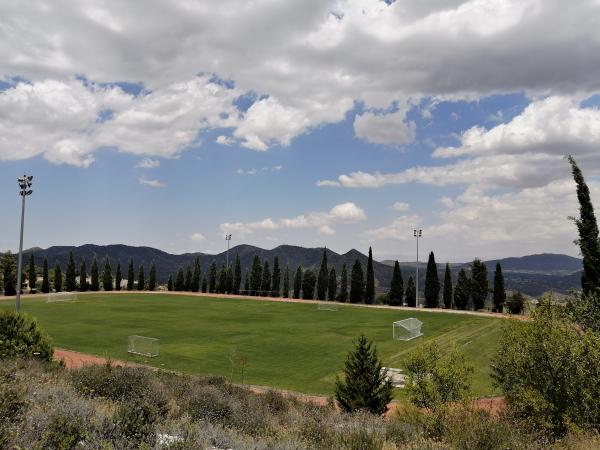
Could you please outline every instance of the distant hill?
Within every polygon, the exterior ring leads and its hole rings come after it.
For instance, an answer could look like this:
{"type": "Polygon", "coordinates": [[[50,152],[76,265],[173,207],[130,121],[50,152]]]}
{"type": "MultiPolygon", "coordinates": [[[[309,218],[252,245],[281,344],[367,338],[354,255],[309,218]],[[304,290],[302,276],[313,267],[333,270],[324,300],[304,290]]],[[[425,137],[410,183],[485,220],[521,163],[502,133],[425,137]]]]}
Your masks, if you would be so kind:
{"type": "MultiPolygon", "coordinates": [[[[136,247],[119,244],[115,245],[102,245],[87,244],[80,246],[55,246],[45,249],[35,248],[24,251],[26,259],[33,250],[38,266],[46,256],[51,267],[58,261],[64,269],[68,259],[69,252],[73,251],[78,268],[81,260],[85,260],[89,269],[92,259],[96,256],[100,262],[108,255],[113,271],[116,267],[117,261],[121,262],[123,274],[125,274],[128,261],[133,258],[137,274],[137,266],[141,263],[148,269],[152,261],[156,263],[158,282],[165,282],[170,274],[175,274],[179,267],[191,265],[196,257],[200,258],[202,271],[205,272],[213,260],[219,266],[226,262],[226,252],[213,255],[202,253],[171,254],[151,247],[136,247]]],[[[563,293],[580,286],[581,260],[566,255],[552,254],[541,254],[514,258],[486,261],[491,283],[496,263],[501,262],[507,288],[511,290],[518,290],[532,296],[538,296],[545,292],[552,290],[563,293]]],[[[268,250],[249,245],[239,245],[230,249],[229,256],[231,264],[235,259],[236,254],[240,256],[243,273],[250,265],[255,254],[272,262],[275,256],[279,256],[282,273],[285,265],[290,264],[291,278],[297,266],[301,265],[305,268],[319,268],[323,249],[284,245],[268,250]]],[[[344,263],[348,266],[348,275],[356,258],[366,267],[367,256],[354,249],[342,255],[327,249],[328,264],[335,266],[338,276],[344,263]]],[[[387,290],[391,281],[393,261],[375,262],[376,288],[380,291],[387,290]]],[[[415,273],[415,262],[400,262],[401,268],[405,281],[415,273]]],[[[456,263],[451,265],[454,281],[460,268],[469,268],[469,263],[456,263]]],[[[419,263],[419,276],[420,286],[424,286],[425,263],[419,263]]],[[[440,277],[442,280],[444,266],[439,264],[440,277]]]]}

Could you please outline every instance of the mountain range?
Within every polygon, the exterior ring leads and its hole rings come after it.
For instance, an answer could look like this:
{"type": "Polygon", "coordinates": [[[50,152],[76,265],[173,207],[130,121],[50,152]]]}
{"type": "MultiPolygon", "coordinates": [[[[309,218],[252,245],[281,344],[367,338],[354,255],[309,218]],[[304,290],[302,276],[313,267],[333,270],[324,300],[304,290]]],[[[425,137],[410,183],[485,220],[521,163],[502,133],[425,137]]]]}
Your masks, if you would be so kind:
{"type": "MultiPolygon", "coordinates": [[[[53,246],[46,249],[34,248],[25,251],[26,261],[30,254],[34,253],[37,265],[41,265],[42,259],[47,257],[51,268],[58,261],[64,269],[68,260],[69,252],[73,252],[78,267],[81,260],[85,260],[89,271],[93,257],[98,258],[101,269],[105,257],[108,255],[113,272],[119,260],[125,277],[129,258],[133,258],[136,275],[138,265],[143,263],[147,271],[152,261],[156,264],[158,282],[164,282],[181,267],[192,264],[196,257],[200,258],[203,274],[214,260],[218,267],[226,263],[227,253],[223,252],[215,255],[200,253],[171,254],[151,247],[136,247],[119,244],[115,245],[101,245],[87,244],[80,246],[53,246]]],[[[582,264],[581,259],[559,254],[538,254],[528,256],[486,261],[491,287],[496,263],[500,263],[504,273],[506,288],[510,290],[517,290],[531,296],[538,296],[549,291],[564,293],[580,287],[582,264]]],[[[240,257],[243,272],[250,266],[254,256],[269,260],[272,268],[272,261],[275,256],[279,257],[282,272],[287,263],[290,267],[290,279],[299,264],[306,268],[318,268],[322,257],[323,248],[310,248],[288,245],[282,245],[270,250],[248,245],[239,245],[229,249],[229,264],[234,262],[236,255],[240,257]]],[[[342,254],[327,249],[328,264],[335,266],[338,276],[344,263],[348,266],[348,275],[356,258],[366,267],[368,257],[355,249],[342,254]]],[[[388,289],[391,280],[394,261],[387,260],[382,262],[374,261],[374,266],[377,290],[382,292],[388,289]]],[[[416,266],[414,262],[399,262],[406,283],[408,276],[415,274],[416,266]]],[[[458,271],[463,268],[469,271],[469,263],[452,263],[451,270],[455,282],[458,271]]],[[[422,261],[419,265],[419,278],[420,286],[424,286],[425,271],[426,263],[422,261]]],[[[444,264],[438,264],[441,280],[443,280],[444,264]]]]}

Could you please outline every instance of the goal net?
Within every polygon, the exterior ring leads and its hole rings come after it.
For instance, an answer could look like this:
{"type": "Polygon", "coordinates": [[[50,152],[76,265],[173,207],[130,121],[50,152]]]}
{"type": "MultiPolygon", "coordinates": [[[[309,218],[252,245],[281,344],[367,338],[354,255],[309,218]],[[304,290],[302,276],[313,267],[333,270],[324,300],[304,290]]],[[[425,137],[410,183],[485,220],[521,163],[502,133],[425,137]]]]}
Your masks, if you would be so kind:
{"type": "Polygon", "coordinates": [[[128,337],[128,353],[132,354],[145,356],[150,357],[155,357],[159,355],[159,339],[155,338],[133,335],[128,337]]]}
{"type": "Polygon", "coordinates": [[[54,293],[48,293],[46,297],[46,302],[48,303],[59,302],[72,301],[76,301],[77,299],[77,292],[58,292],[54,293]]]}
{"type": "Polygon", "coordinates": [[[316,305],[318,310],[327,311],[338,311],[338,305],[334,303],[326,302],[320,302],[316,305]]]}
{"type": "Polygon", "coordinates": [[[399,321],[393,322],[393,339],[398,340],[402,340],[407,341],[423,335],[421,330],[422,322],[415,318],[409,318],[399,321]]]}

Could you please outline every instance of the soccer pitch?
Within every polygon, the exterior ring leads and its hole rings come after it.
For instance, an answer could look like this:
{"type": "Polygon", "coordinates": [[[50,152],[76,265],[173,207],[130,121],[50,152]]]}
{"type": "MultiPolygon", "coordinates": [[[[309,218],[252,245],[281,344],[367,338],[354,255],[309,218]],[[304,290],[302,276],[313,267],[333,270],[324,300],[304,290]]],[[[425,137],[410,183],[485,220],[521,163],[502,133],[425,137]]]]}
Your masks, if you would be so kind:
{"type": "MultiPolygon", "coordinates": [[[[75,302],[46,303],[42,294],[38,299],[26,298],[23,303],[23,311],[35,317],[51,337],[56,347],[117,359],[141,362],[161,368],[191,373],[231,376],[233,370],[234,382],[241,382],[241,359],[244,358],[244,383],[293,390],[308,393],[331,395],[336,374],[340,374],[347,354],[360,333],[375,341],[385,366],[403,368],[403,358],[409,350],[428,340],[435,339],[443,348],[456,343],[475,367],[473,390],[476,396],[493,395],[488,364],[495,351],[503,320],[462,314],[447,314],[423,311],[405,311],[341,305],[337,311],[320,311],[315,304],[308,304],[178,295],[125,293],[80,295],[75,302]],[[160,355],[154,358],[134,357],[126,353],[129,335],[149,336],[160,339],[160,355]],[[410,341],[396,341],[392,339],[392,322],[414,316],[422,321],[424,336],[410,341]]],[[[0,308],[13,308],[13,302],[0,302],[0,308]]]]}

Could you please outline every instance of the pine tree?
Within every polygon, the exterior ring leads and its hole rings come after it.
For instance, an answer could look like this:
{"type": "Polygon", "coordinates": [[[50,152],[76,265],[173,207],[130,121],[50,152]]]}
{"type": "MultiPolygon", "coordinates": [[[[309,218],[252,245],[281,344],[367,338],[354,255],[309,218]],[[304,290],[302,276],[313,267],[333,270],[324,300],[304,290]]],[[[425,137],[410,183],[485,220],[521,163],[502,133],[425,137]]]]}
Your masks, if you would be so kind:
{"type": "Polygon", "coordinates": [[[62,290],[62,272],[59,263],[57,262],[54,268],[54,288],[55,292],[61,292],[62,290]]]}
{"type": "Polygon", "coordinates": [[[118,261],[115,278],[115,289],[116,291],[120,291],[121,289],[122,275],[121,270],[120,261],[118,261]]]}
{"type": "Polygon", "coordinates": [[[2,258],[3,276],[3,280],[4,296],[16,296],[16,276],[15,261],[14,257],[10,251],[9,251],[4,254],[2,258]]]}
{"type": "Polygon", "coordinates": [[[251,271],[250,286],[250,290],[255,292],[251,293],[257,296],[257,292],[261,290],[262,280],[262,267],[259,256],[255,255],[253,259],[251,271]]]}
{"type": "Polygon", "coordinates": [[[134,276],[134,269],[133,260],[134,259],[130,258],[128,266],[127,291],[132,291],[134,288],[135,283],[134,276]]]}
{"type": "Polygon", "coordinates": [[[79,280],[79,290],[82,292],[86,292],[89,288],[88,282],[87,279],[87,270],[85,260],[82,260],[81,265],[80,263],[79,280]]]}
{"type": "Polygon", "coordinates": [[[317,280],[314,272],[311,268],[304,271],[302,281],[302,298],[311,300],[314,299],[315,291],[315,287],[317,280]]]}
{"type": "Polygon", "coordinates": [[[169,291],[173,291],[174,288],[173,283],[172,275],[169,275],[168,281],[167,284],[167,290],[169,291]]]}
{"type": "Polygon", "coordinates": [[[489,291],[488,284],[488,278],[486,265],[479,259],[475,259],[472,264],[472,272],[471,295],[473,302],[474,309],[477,310],[484,308],[489,291]]]}
{"type": "Polygon", "coordinates": [[[445,309],[452,309],[452,304],[453,290],[451,272],[450,268],[449,263],[447,263],[445,269],[444,283],[443,296],[443,301],[445,309]]]}
{"type": "Polygon", "coordinates": [[[340,290],[339,301],[342,302],[346,302],[348,299],[347,268],[345,262],[342,266],[340,285],[340,290]]]}
{"type": "Polygon", "coordinates": [[[280,293],[281,274],[280,271],[279,260],[278,256],[275,255],[273,265],[272,282],[270,290],[273,291],[273,297],[279,297],[280,293]]]}
{"type": "Polygon", "coordinates": [[[324,247],[323,251],[321,263],[318,275],[316,288],[317,290],[316,294],[318,300],[326,300],[327,296],[327,290],[329,278],[329,272],[327,262],[327,251],[324,247]]]}
{"type": "Polygon", "coordinates": [[[289,266],[289,264],[286,264],[284,271],[283,288],[283,292],[282,294],[283,298],[288,298],[290,290],[289,266]]]}
{"type": "Polygon", "coordinates": [[[227,270],[226,293],[231,294],[233,291],[234,277],[233,270],[231,266],[230,265],[227,269],[227,270]]]}
{"type": "Polygon", "coordinates": [[[65,289],[69,292],[73,292],[77,290],[76,273],[76,268],[72,250],[69,253],[69,258],[66,269],[65,276],[65,289]]]}
{"type": "Polygon", "coordinates": [[[250,271],[247,267],[245,274],[244,281],[244,287],[245,295],[250,295],[251,285],[251,276],[250,271]]]}
{"type": "Polygon", "coordinates": [[[599,231],[589,190],[582,173],[573,157],[569,155],[568,160],[571,165],[573,177],[577,186],[577,195],[580,207],[579,210],[579,218],[574,218],[578,231],[579,237],[578,242],[583,260],[583,270],[581,280],[583,294],[586,295],[596,292],[600,287],[600,248],[599,231]]]}
{"type": "Polygon", "coordinates": [[[156,282],[157,284],[156,276],[156,269],[154,261],[152,261],[149,274],[148,289],[150,291],[154,291],[156,288],[156,282]]]}
{"type": "Polygon", "coordinates": [[[393,398],[393,386],[382,368],[382,364],[378,357],[376,347],[362,334],[356,344],[354,350],[350,352],[346,360],[344,371],[344,382],[336,377],[335,388],[335,397],[340,407],[347,412],[366,410],[374,414],[382,415],[388,410],[387,406],[393,398]]]}
{"type": "Polygon", "coordinates": [[[361,303],[364,299],[365,284],[364,281],[364,274],[362,266],[359,260],[357,258],[353,265],[351,274],[350,289],[350,303],[361,303]]]}
{"type": "Polygon", "coordinates": [[[239,254],[236,254],[236,256],[234,268],[234,272],[233,285],[232,290],[233,294],[238,295],[240,290],[241,284],[242,274],[241,263],[240,259],[239,254]]]}
{"type": "Polygon", "coordinates": [[[389,294],[389,304],[395,306],[402,306],[403,302],[404,292],[404,285],[401,271],[400,266],[398,261],[395,261],[395,263],[391,282],[389,294]]]}
{"type": "Polygon", "coordinates": [[[208,283],[208,289],[210,293],[215,293],[216,291],[217,285],[216,287],[217,279],[217,269],[215,261],[213,261],[210,266],[209,272],[208,283]]]}
{"type": "Polygon", "coordinates": [[[145,289],[146,288],[145,281],[145,277],[144,266],[142,262],[139,267],[138,279],[137,286],[137,290],[140,291],[145,289]]]}
{"type": "Polygon", "coordinates": [[[437,308],[439,305],[439,299],[440,285],[434,253],[430,252],[429,258],[426,271],[425,286],[424,292],[425,300],[425,306],[429,308],[437,308]]]}
{"type": "Polygon", "coordinates": [[[299,299],[302,287],[303,273],[303,271],[302,266],[299,265],[296,270],[294,278],[293,293],[293,298],[295,299],[299,299]]]}
{"type": "Polygon", "coordinates": [[[327,299],[330,301],[336,301],[337,289],[337,277],[335,269],[336,268],[332,266],[331,270],[330,270],[328,283],[327,294],[327,299]]]}
{"type": "Polygon", "coordinates": [[[494,277],[494,289],[493,294],[494,312],[502,312],[506,298],[506,294],[504,284],[504,279],[500,263],[497,262],[494,277]]]}
{"type": "Polygon", "coordinates": [[[35,264],[34,255],[32,252],[30,255],[30,258],[28,272],[28,282],[30,289],[31,290],[35,290],[37,287],[37,276],[35,264]]]}
{"type": "Polygon", "coordinates": [[[412,276],[410,276],[407,282],[407,285],[405,295],[407,306],[412,307],[416,307],[416,288],[414,280],[412,276]]]}
{"type": "Polygon", "coordinates": [[[375,300],[375,281],[373,263],[372,250],[369,246],[369,252],[367,266],[366,280],[365,293],[364,300],[366,304],[373,304],[375,300]]]}
{"type": "Polygon", "coordinates": [[[44,258],[42,274],[42,279],[41,292],[44,293],[49,293],[50,291],[49,273],[48,268],[48,263],[47,258],[44,258]]]}
{"type": "Polygon", "coordinates": [[[184,282],[184,290],[187,292],[191,291],[193,274],[191,269],[189,265],[186,268],[184,282]]]}
{"type": "Polygon", "coordinates": [[[469,304],[470,296],[470,282],[464,269],[461,269],[458,275],[457,283],[455,287],[454,294],[454,304],[456,308],[462,310],[466,310],[469,304]]]}
{"type": "Polygon", "coordinates": [[[99,291],[100,287],[99,282],[99,270],[96,257],[94,257],[92,262],[90,275],[91,277],[90,289],[93,291],[99,291]]]}
{"type": "Polygon", "coordinates": [[[184,289],[185,281],[184,276],[184,272],[182,267],[181,266],[178,270],[175,280],[174,286],[174,290],[177,291],[183,291],[184,289]]]}
{"type": "Polygon", "coordinates": [[[103,287],[104,291],[112,291],[113,289],[113,281],[112,270],[110,264],[110,262],[108,256],[106,256],[105,261],[103,276],[103,287]]]}
{"type": "Polygon", "coordinates": [[[193,292],[198,292],[200,289],[201,272],[200,263],[199,257],[196,257],[194,264],[194,268],[190,289],[193,292]]]}
{"type": "Polygon", "coordinates": [[[222,266],[220,270],[219,270],[217,282],[217,292],[223,295],[226,291],[227,281],[227,270],[224,264],[222,264],[222,266]]]}
{"type": "Polygon", "coordinates": [[[263,267],[262,273],[261,290],[266,292],[263,292],[263,295],[267,295],[269,294],[265,291],[269,291],[271,287],[271,275],[268,261],[265,260],[263,267]]]}
{"type": "Polygon", "coordinates": [[[201,291],[202,293],[206,293],[208,289],[208,281],[206,275],[204,275],[202,279],[201,287],[201,291]]]}

